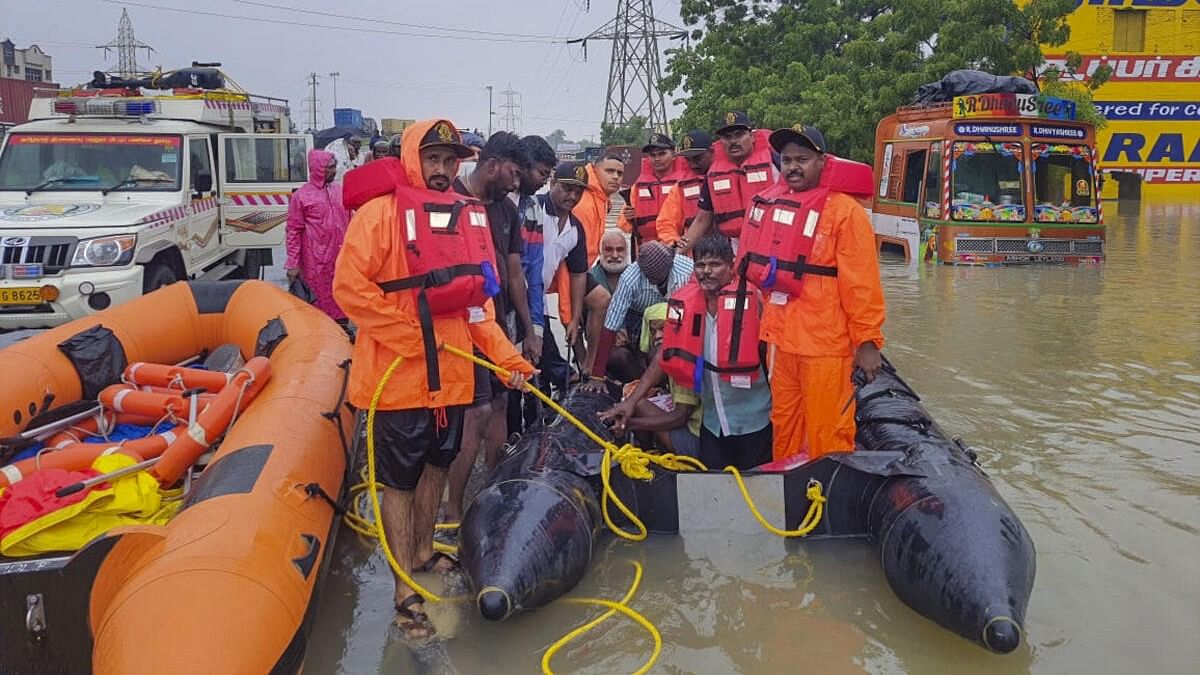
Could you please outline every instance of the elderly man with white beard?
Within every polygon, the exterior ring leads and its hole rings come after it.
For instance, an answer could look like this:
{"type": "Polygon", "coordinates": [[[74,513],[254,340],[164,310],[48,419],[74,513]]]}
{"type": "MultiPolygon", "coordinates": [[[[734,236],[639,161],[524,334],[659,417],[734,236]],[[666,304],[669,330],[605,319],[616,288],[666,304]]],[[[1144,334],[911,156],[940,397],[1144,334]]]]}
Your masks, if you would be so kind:
{"type": "MultiPolygon", "coordinates": [[[[595,347],[599,337],[607,310],[622,274],[629,265],[629,246],[625,234],[619,231],[609,231],[601,239],[599,255],[589,272],[585,302],[585,333],[588,347],[584,364],[584,373],[591,372],[596,353],[595,347]]],[[[628,335],[624,341],[628,344],[628,335]]]]}

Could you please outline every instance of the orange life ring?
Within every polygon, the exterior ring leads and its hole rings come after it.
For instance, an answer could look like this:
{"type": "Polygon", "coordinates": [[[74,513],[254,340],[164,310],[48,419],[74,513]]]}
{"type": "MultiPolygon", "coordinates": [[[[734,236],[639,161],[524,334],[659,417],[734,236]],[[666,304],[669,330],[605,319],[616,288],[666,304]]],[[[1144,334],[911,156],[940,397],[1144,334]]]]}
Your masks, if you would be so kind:
{"type": "Polygon", "coordinates": [[[228,373],[146,362],[131,363],[125,370],[123,377],[124,381],[131,384],[164,387],[180,390],[202,387],[213,393],[218,392],[230,383],[231,377],[228,373]]]}
{"type": "Polygon", "coordinates": [[[36,471],[51,468],[79,471],[89,468],[98,457],[118,453],[130,456],[136,463],[161,455],[169,445],[181,437],[186,436],[187,425],[179,425],[168,431],[143,438],[108,444],[76,442],[57,450],[48,450],[35,457],[31,457],[0,468],[0,487],[6,487],[21,480],[36,471]]]}
{"type": "Polygon", "coordinates": [[[190,400],[175,394],[140,391],[133,385],[125,384],[109,385],[102,390],[98,398],[104,408],[119,413],[129,413],[158,419],[171,415],[178,417],[187,417],[190,406],[190,400]]]}
{"type": "Polygon", "coordinates": [[[235,414],[245,409],[271,377],[270,359],[261,356],[252,358],[240,369],[233,374],[231,382],[201,411],[194,424],[168,447],[153,472],[162,484],[167,485],[174,483],[188,467],[192,465],[229,426],[235,414]]]}

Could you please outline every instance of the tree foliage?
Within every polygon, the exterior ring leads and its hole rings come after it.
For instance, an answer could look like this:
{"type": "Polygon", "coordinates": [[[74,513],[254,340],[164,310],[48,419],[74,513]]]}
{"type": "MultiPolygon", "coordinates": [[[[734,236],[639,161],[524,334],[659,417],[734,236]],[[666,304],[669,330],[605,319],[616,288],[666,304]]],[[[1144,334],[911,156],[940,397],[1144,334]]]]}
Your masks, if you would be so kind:
{"type": "Polygon", "coordinates": [[[720,115],[729,110],[744,110],[763,127],[782,127],[804,122],[822,129],[832,152],[862,160],[871,158],[875,126],[880,119],[911,100],[918,87],[956,69],[973,68],[1000,74],[1031,72],[1043,62],[1040,44],[1062,45],[1070,34],[1065,18],[1076,7],[1076,0],[1029,0],[1020,6],[1009,0],[681,0],[681,16],[692,30],[690,46],[671,52],[664,91],[679,93],[685,108],[676,129],[712,129],[720,115]]]}
{"type": "Polygon", "coordinates": [[[1045,95],[1075,101],[1077,109],[1077,119],[1091,123],[1099,130],[1107,126],[1107,121],[1101,114],[1094,102],[1094,91],[1110,79],[1113,72],[1112,66],[1105,64],[1101,66],[1085,81],[1078,72],[1082,64],[1082,56],[1075,52],[1067,52],[1066,68],[1062,71],[1053,67],[1046,69],[1039,77],[1040,90],[1045,95]]]}
{"type": "Polygon", "coordinates": [[[646,142],[649,133],[647,119],[642,116],[635,115],[623,124],[602,124],[600,142],[601,146],[622,145],[640,145],[646,142]]]}

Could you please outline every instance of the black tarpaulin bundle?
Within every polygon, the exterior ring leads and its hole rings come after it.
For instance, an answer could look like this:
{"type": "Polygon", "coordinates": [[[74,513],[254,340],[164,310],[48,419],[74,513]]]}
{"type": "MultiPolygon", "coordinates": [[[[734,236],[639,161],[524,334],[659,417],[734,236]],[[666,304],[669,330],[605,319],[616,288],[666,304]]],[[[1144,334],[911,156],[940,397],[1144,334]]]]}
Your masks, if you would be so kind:
{"type": "Polygon", "coordinates": [[[1000,76],[977,70],[956,70],[949,73],[937,82],[921,85],[912,103],[920,105],[952,101],[954,97],[974,94],[997,93],[1036,94],[1038,90],[1032,81],[1019,76],[1000,76]]]}

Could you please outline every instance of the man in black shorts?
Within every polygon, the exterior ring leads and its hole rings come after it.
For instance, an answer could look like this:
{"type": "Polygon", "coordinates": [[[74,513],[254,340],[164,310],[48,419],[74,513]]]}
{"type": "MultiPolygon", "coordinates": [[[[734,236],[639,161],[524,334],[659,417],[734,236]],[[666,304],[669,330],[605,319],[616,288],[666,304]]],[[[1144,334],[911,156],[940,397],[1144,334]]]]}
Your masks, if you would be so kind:
{"type": "MultiPolygon", "coordinates": [[[[495,297],[497,319],[511,342],[515,342],[517,320],[528,334],[533,332],[533,322],[530,316],[521,265],[522,241],[520,216],[515,205],[506,195],[519,188],[521,173],[531,167],[531,159],[525,146],[515,134],[502,131],[492,135],[483,147],[474,170],[463,178],[454,180],[454,191],[474,197],[484,203],[496,253],[501,292],[495,297]]],[[[461,450],[451,469],[449,479],[449,500],[446,513],[448,523],[461,520],[465,487],[481,444],[489,466],[495,466],[500,448],[507,438],[507,390],[488,369],[475,366],[475,397],[465,414],[461,450]]]]}

